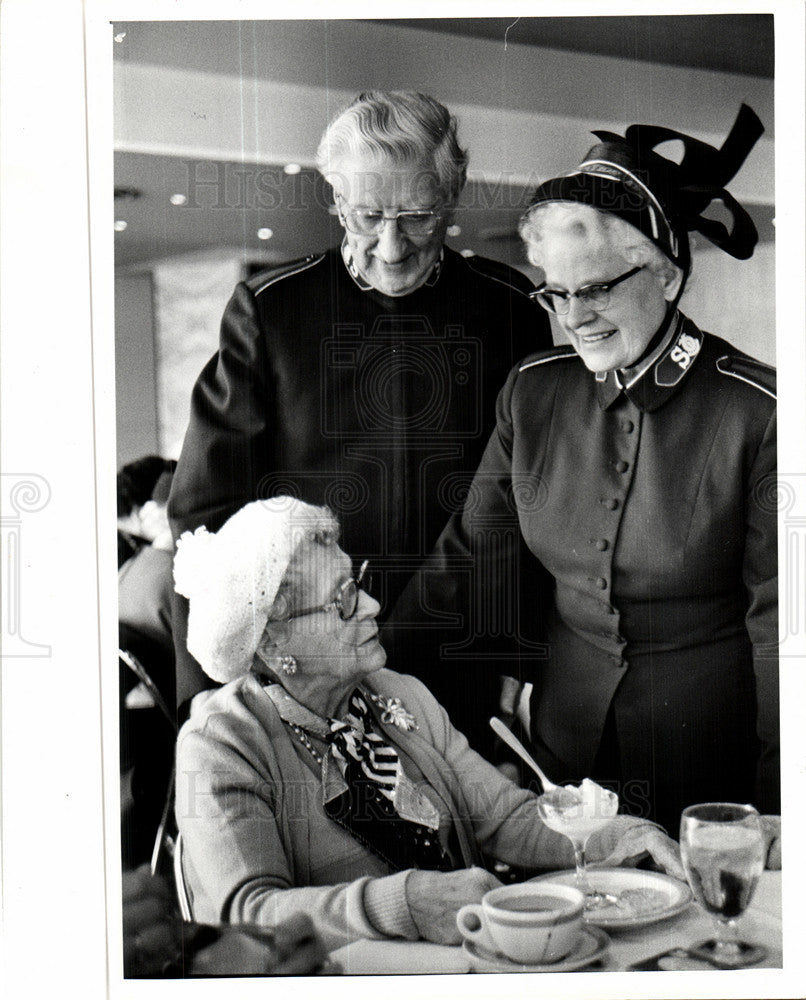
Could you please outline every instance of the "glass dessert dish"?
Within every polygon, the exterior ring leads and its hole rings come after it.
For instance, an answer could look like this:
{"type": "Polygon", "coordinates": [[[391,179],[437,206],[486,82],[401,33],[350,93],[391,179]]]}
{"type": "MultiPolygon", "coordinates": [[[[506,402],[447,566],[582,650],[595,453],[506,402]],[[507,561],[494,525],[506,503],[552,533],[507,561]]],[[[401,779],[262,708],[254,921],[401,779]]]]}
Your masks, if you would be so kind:
{"type": "Polygon", "coordinates": [[[587,778],[578,786],[570,785],[555,788],[541,795],[538,800],[538,809],[540,817],[549,828],[564,835],[571,841],[574,851],[576,875],[575,884],[585,896],[586,911],[609,901],[606,897],[592,889],[587,876],[585,852],[588,839],[594,833],[604,828],[618,812],[618,796],[587,778]]]}

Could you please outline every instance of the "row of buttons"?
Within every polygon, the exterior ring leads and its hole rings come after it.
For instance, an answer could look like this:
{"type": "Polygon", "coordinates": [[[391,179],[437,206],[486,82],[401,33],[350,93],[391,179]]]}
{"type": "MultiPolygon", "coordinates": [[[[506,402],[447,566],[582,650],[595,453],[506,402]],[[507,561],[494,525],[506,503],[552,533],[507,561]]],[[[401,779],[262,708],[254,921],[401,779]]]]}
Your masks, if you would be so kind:
{"type": "MultiPolygon", "coordinates": [[[[620,506],[620,499],[613,497],[602,497],[599,502],[606,510],[616,512],[620,506]]],[[[624,642],[623,638],[616,632],[605,629],[601,629],[599,635],[604,638],[619,643],[624,642]]],[[[590,539],[597,551],[604,552],[609,549],[610,543],[606,538],[590,539]]],[[[620,459],[612,463],[616,473],[623,474],[629,471],[630,465],[628,461],[620,459]]],[[[619,425],[621,431],[626,434],[631,434],[635,428],[633,420],[625,419],[619,425]]],[[[608,588],[608,580],[604,577],[598,577],[592,581],[599,590],[603,591],[608,588]]],[[[619,665],[625,665],[619,656],[611,656],[612,663],[619,665]]],[[[617,610],[611,606],[609,615],[618,615],[617,610]]]]}

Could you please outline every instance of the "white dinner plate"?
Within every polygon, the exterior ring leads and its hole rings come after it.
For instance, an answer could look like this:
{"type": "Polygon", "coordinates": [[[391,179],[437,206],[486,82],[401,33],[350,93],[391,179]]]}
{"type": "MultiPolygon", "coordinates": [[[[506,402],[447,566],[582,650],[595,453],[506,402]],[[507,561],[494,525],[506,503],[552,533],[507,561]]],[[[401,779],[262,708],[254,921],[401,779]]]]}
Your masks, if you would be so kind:
{"type": "Polygon", "coordinates": [[[467,940],[463,941],[463,950],[474,972],[495,973],[526,973],[571,972],[589,965],[601,958],[607,950],[610,942],[606,933],[596,926],[583,926],[578,944],[570,954],[560,961],[548,964],[525,964],[514,962],[497,952],[488,950],[473,942],[467,940]]]}
{"type": "MultiPolygon", "coordinates": [[[[666,919],[684,910],[691,903],[692,893],[687,884],[665,874],[630,868],[594,868],[588,868],[588,880],[591,888],[620,898],[619,904],[611,903],[586,911],[584,918],[586,923],[610,930],[640,927],[666,919]]],[[[575,884],[575,871],[550,872],[529,881],[543,881],[569,885],[575,884]]]]}

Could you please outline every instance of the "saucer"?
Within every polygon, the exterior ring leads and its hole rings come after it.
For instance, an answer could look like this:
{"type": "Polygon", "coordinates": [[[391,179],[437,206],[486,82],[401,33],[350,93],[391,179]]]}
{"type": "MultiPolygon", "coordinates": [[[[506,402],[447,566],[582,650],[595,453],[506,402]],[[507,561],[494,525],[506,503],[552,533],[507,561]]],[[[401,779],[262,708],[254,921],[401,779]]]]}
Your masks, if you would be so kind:
{"type": "MultiPolygon", "coordinates": [[[[683,911],[692,900],[692,893],[687,884],[662,873],[630,868],[598,868],[592,866],[586,871],[591,889],[610,894],[617,897],[623,895],[624,905],[606,905],[586,911],[584,917],[587,927],[596,926],[611,931],[641,927],[664,920],[683,911]]],[[[574,870],[548,873],[534,878],[531,882],[549,881],[566,885],[574,885],[576,880],[574,870]]]]}
{"type": "Polygon", "coordinates": [[[598,927],[586,926],[581,929],[579,942],[572,952],[562,960],[548,964],[523,964],[515,962],[496,952],[488,950],[466,939],[463,943],[463,950],[471,965],[472,971],[482,973],[525,973],[568,972],[583,968],[601,958],[606,952],[610,942],[608,935],[598,927]]]}

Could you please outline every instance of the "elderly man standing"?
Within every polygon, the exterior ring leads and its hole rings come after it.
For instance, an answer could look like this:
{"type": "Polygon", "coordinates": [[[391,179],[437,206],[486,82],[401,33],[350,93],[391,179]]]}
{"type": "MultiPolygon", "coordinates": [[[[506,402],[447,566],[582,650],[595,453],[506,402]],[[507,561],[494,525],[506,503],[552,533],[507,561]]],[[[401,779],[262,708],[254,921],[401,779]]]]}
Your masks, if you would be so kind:
{"type": "MultiPolygon", "coordinates": [[[[476,468],[494,420],[495,399],[513,363],[526,354],[552,344],[545,316],[529,301],[530,282],[508,266],[475,256],[466,259],[443,245],[466,175],[467,157],[457,141],[455,118],[435,99],[417,93],[369,92],[361,94],[326,130],[317,153],[318,168],[332,186],[344,237],[340,247],[262,272],[238,285],[222,319],[220,349],[203,370],[193,391],[190,421],[174,483],[169,509],[175,534],[202,524],[214,532],[245,502],[283,493],[335,509],[343,525],[343,545],[359,559],[370,558],[376,578],[374,589],[386,613],[432,546],[476,468]]],[[[179,704],[210,682],[189,659],[179,628],[179,704]]],[[[395,662],[397,670],[412,671],[413,663],[395,662]]],[[[177,623],[187,618],[178,607],[177,623]]]]}

